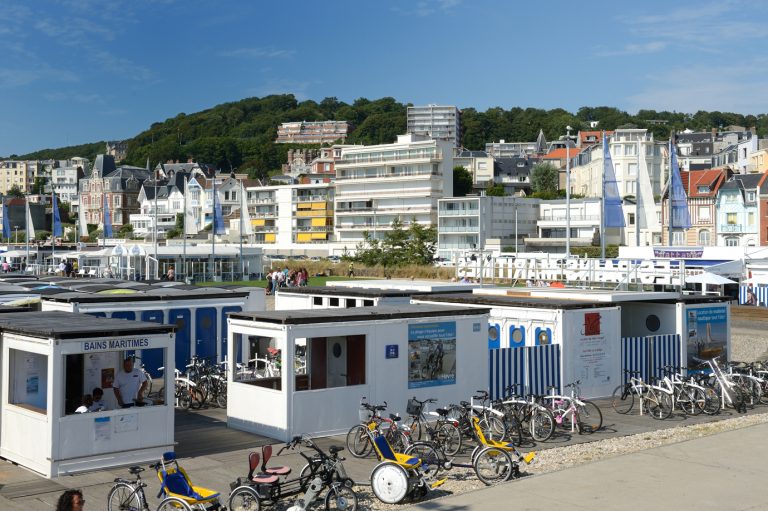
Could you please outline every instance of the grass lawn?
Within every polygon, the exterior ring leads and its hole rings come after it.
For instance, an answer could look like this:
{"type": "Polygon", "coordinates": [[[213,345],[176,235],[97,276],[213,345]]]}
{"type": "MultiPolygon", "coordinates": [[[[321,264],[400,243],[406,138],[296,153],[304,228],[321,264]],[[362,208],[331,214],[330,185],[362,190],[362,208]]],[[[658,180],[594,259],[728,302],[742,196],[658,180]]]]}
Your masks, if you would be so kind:
{"type": "MultiPolygon", "coordinates": [[[[255,280],[251,281],[236,281],[214,282],[209,281],[205,282],[197,282],[196,285],[201,286],[237,285],[246,286],[251,286],[265,288],[267,283],[267,280],[255,280]]],[[[349,277],[344,276],[318,277],[310,276],[308,284],[311,286],[324,286],[327,281],[342,280],[350,280],[349,277]]],[[[367,277],[360,280],[368,280],[371,278],[367,277]]]]}

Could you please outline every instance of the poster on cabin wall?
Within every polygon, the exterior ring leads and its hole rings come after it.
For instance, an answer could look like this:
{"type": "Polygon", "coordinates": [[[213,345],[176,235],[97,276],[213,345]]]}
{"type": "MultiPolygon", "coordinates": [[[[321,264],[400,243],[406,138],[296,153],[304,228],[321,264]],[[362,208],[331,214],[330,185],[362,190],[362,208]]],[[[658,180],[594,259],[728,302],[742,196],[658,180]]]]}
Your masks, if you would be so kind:
{"type": "Polygon", "coordinates": [[[408,389],[456,384],[456,322],[436,322],[434,323],[422,323],[408,325],[408,389]]]}
{"type": "Polygon", "coordinates": [[[708,307],[694,307],[688,306],[686,310],[687,330],[687,368],[693,368],[701,365],[700,360],[713,358],[722,355],[727,358],[726,350],[728,338],[728,314],[726,306],[708,307]]]}

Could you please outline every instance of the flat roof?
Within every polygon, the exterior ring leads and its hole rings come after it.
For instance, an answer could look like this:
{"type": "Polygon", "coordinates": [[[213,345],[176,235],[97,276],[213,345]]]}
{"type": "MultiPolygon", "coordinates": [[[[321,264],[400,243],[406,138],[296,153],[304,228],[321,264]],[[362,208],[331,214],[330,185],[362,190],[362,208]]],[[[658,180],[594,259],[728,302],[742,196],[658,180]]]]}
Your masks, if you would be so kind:
{"type": "Polygon", "coordinates": [[[414,295],[411,299],[447,303],[453,303],[461,305],[496,307],[510,307],[540,309],[579,309],[607,307],[611,304],[598,303],[591,301],[569,300],[564,299],[560,300],[549,298],[540,298],[528,296],[518,296],[487,294],[448,293],[444,294],[414,295]]]}
{"type": "Polygon", "coordinates": [[[247,291],[242,292],[223,290],[215,292],[205,291],[180,290],[173,288],[159,288],[148,291],[139,291],[129,294],[95,294],[83,292],[65,292],[57,295],[40,297],[44,301],[71,303],[92,303],[125,302],[159,301],[164,300],[214,299],[221,298],[244,297],[248,295],[247,291]]]}
{"type": "Polygon", "coordinates": [[[133,335],[148,335],[169,333],[175,331],[175,326],[148,322],[96,317],[88,314],[80,314],[58,311],[13,312],[0,314],[0,332],[17,333],[33,337],[58,339],[65,340],[96,337],[100,338],[133,335]]]}
{"type": "Polygon", "coordinates": [[[448,282],[429,280],[424,279],[420,280],[402,279],[371,279],[369,280],[358,280],[328,281],[325,286],[332,287],[338,287],[362,289],[396,290],[403,291],[407,291],[412,293],[419,292],[450,292],[469,291],[473,289],[483,287],[478,283],[470,283],[448,282]]]}
{"type": "Polygon", "coordinates": [[[437,305],[416,304],[399,307],[386,306],[300,310],[278,311],[253,311],[233,312],[229,314],[230,318],[277,324],[288,325],[314,324],[321,323],[376,321],[395,319],[440,317],[453,316],[475,316],[490,313],[490,308],[461,308],[437,305]]]}
{"type": "Polygon", "coordinates": [[[423,291],[409,290],[397,290],[393,289],[340,287],[318,286],[307,286],[303,287],[296,287],[280,288],[278,294],[318,295],[329,296],[347,296],[369,298],[396,297],[402,297],[407,298],[411,296],[415,293],[423,293],[423,291]]]}
{"type": "Polygon", "coordinates": [[[716,303],[730,301],[730,297],[711,295],[688,295],[676,292],[607,290],[568,288],[498,288],[496,289],[488,289],[474,290],[473,293],[478,296],[501,296],[558,299],[564,301],[595,302],[608,304],[613,303],[642,302],[675,303],[679,302],[688,303],[716,303]]]}

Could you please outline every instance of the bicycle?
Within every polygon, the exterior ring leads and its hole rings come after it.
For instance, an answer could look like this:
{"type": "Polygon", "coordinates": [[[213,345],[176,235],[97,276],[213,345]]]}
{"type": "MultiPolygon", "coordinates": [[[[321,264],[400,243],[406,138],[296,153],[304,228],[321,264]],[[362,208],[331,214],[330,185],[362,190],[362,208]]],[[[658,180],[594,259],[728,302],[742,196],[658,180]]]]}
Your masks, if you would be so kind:
{"type": "Polygon", "coordinates": [[[420,442],[424,436],[428,443],[440,445],[447,455],[454,456],[462,449],[462,436],[456,421],[448,419],[449,409],[439,408],[433,412],[424,412],[427,403],[435,403],[436,399],[420,401],[414,397],[408,400],[406,411],[409,415],[405,425],[410,431],[410,442],[420,442]],[[426,415],[435,417],[435,425],[431,426],[426,415]]]}
{"type": "Polygon", "coordinates": [[[537,396],[529,395],[527,399],[515,394],[514,390],[521,385],[517,384],[509,386],[505,389],[505,396],[498,404],[504,414],[508,430],[513,432],[512,439],[517,438],[518,444],[522,442],[523,431],[527,431],[534,441],[547,441],[554,433],[556,423],[553,415],[546,407],[537,402],[537,396]],[[528,423],[528,428],[523,427],[528,423]]]}
{"type": "MultiPolygon", "coordinates": [[[[148,485],[142,481],[140,474],[146,469],[138,466],[131,466],[129,469],[130,474],[136,476],[133,480],[122,478],[118,478],[114,479],[114,485],[110,490],[107,497],[107,511],[150,511],[144,490],[148,485]]],[[[182,499],[176,497],[168,496],[162,500],[158,506],[157,511],[186,510],[192,510],[182,499]]],[[[160,469],[159,464],[155,464],[149,466],[159,472],[160,469]]]]}
{"type": "Polygon", "coordinates": [[[487,438],[492,439],[504,439],[507,435],[507,426],[504,420],[504,413],[485,404],[490,402],[490,397],[488,392],[484,390],[477,390],[479,394],[472,397],[470,402],[465,401],[461,401],[459,405],[451,404],[448,407],[449,412],[448,417],[453,420],[457,421],[461,434],[472,439],[474,435],[471,417],[477,416],[487,438]],[[474,404],[475,400],[481,401],[480,405],[474,404]]]}
{"type": "Polygon", "coordinates": [[[581,380],[578,380],[564,386],[571,389],[570,396],[559,395],[555,394],[556,387],[549,387],[552,393],[542,397],[542,402],[552,413],[557,423],[565,427],[570,426],[571,431],[576,431],[580,434],[591,434],[600,429],[603,421],[602,414],[598,406],[589,400],[579,397],[581,380]]]}
{"type": "Polygon", "coordinates": [[[346,436],[346,446],[351,455],[358,458],[366,457],[374,449],[368,434],[368,429],[371,424],[386,437],[387,441],[397,449],[403,449],[410,443],[408,438],[410,431],[404,426],[398,424],[401,419],[398,415],[392,414],[387,418],[381,416],[380,412],[386,410],[387,406],[386,402],[381,405],[372,405],[366,402],[366,398],[362,396],[359,411],[360,423],[350,428],[346,436]]]}

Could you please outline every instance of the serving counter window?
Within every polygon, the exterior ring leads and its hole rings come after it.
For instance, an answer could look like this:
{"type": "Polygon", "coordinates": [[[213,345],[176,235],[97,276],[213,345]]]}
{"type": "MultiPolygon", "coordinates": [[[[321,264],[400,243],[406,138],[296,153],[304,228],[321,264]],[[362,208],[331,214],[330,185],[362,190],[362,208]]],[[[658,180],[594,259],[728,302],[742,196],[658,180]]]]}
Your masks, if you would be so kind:
{"type": "Polygon", "coordinates": [[[9,403],[41,414],[47,414],[48,356],[16,349],[9,349],[9,403]]]}
{"type": "Polygon", "coordinates": [[[235,353],[244,353],[245,360],[239,364],[234,380],[277,390],[282,390],[281,372],[282,364],[282,350],[276,338],[250,335],[252,336],[235,336],[235,353]]]}
{"type": "Polygon", "coordinates": [[[134,351],[110,351],[83,353],[64,355],[64,415],[107,411],[134,406],[156,406],[165,404],[164,390],[167,384],[165,374],[153,379],[141,364],[141,357],[162,361],[167,365],[166,348],[144,349],[139,357],[134,351]]]}
{"type": "Polygon", "coordinates": [[[366,383],[365,367],[366,363],[366,337],[362,335],[348,335],[302,339],[296,339],[296,387],[297,391],[361,385],[366,383]]]}

